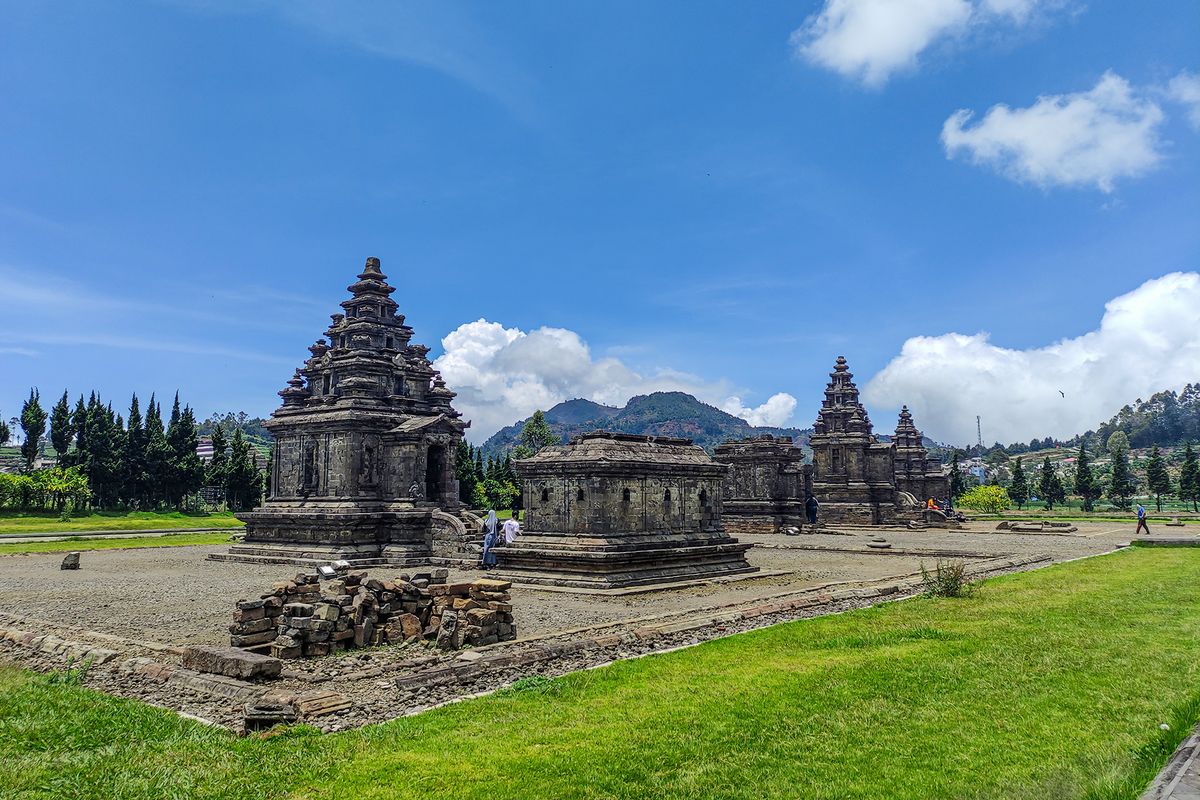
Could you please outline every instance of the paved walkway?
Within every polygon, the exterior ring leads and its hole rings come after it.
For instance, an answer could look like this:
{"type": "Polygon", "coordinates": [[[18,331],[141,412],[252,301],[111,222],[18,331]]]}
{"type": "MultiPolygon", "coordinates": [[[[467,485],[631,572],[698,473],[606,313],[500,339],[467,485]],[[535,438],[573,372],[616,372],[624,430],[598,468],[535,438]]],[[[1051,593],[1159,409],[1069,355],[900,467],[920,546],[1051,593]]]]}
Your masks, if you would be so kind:
{"type": "Polygon", "coordinates": [[[1177,749],[1167,764],[1142,795],[1140,800],[1200,800],[1200,726],[1177,749]]]}

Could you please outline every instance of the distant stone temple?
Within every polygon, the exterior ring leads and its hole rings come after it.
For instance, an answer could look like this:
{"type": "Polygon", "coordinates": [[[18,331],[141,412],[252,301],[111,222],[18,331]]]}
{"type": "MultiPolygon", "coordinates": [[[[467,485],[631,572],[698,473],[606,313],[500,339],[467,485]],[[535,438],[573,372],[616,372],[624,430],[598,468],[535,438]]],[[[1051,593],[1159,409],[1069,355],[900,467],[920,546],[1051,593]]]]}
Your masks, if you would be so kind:
{"type": "Polygon", "coordinates": [[[462,511],[454,466],[455,449],[467,425],[450,403],[454,397],[428,359],[428,347],[411,343],[413,329],[405,324],[377,258],[369,258],[357,281],[347,288],[352,294],[321,339],[309,348],[311,356],[279,393],[284,402],[265,425],[276,439],[268,497],[262,506],[237,516],[246,523],[245,542],[230,548],[230,558],[309,564],[344,558],[361,565],[428,563],[434,553],[434,534],[441,528],[461,536],[467,528],[453,515],[462,511]]]}
{"type": "Polygon", "coordinates": [[[599,431],[575,437],[568,445],[547,448],[513,465],[523,482],[524,530],[514,545],[497,549],[501,577],[524,583],[593,588],[614,588],[756,572],[744,557],[750,546],[730,537],[722,527],[722,487],[727,467],[714,462],[703,449],[686,439],[629,435],[599,431]]]}
{"type": "Polygon", "coordinates": [[[942,504],[950,495],[950,479],[946,469],[938,459],[929,456],[923,442],[923,434],[916,428],[908,408],[903,406],[900,413],[893,441],[895,446],[895,480],[897,491],[909,493],[920,504],[931,498],[942,504]]]}
{"type": "Polygon", "coordinates": [[[715,448],[714,460],[729,467],[723,483],[723,517],[725,529],[732,534],[755,533],[775,533],[787,527],[800,527],[805,521],[804,502],[812,489],[813,467],[804,463],[804,451],[795,446],[791,437],[773,437],[768,435],[723,443],[715,448]]]}
{"type": "Polygon", "coordinates": [[[893,444],[880,442],[873,434],[872,426],[844,357],[838,356],[809,442],[813,452],[814,475],[812,490],[821,505],[820,516],[822,521],[862,524],[881,524],[892,520],[896,511],[897,495],[893,444]]]}

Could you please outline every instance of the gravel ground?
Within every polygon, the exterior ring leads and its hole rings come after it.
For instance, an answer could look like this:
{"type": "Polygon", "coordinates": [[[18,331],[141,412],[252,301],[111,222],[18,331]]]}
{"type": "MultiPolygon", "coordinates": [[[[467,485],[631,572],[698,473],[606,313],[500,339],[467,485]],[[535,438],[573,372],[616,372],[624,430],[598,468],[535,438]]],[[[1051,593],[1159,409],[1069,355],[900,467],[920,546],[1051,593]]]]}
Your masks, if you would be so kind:
{"type": "MultiPolygon", "coordinates": [[[[785,574],[628,595],[589,595],[516,588],[513,593],[514,614],[523,637],[660,613],[715,606],[833,582],[869,580],[914,573],[922,562],[931,563],[944,551],[972,555],[1027,555],[1044,552],[1059,561],[1106,551],[1130,537],[1128,527],[1110,523],[1081,523],[1077,535],[993,533],[994,523],[976,523],[965,531],[852,531],[849,535],[743,536],[742,540],[757,544],[747,555],[752,564],[766,570],[785,570],[785,574]],[[893,544],[891,553],[868,550],[867,541],[879,534],[893,544]]],[[[0,555],[0,610],[46,624],[91,630],[127,638],[171,644],[227,644],[230,613],[236,600],[258,596],[276,580],[290,578],[298,567],[206,561],[207,553],[224,551],[222,545],[83,552],[80,571],[60,571],[61,554],[0,555]]],[[[479,575],[477,571],[453,571],[452,578],[479,575]]],[[[402,570],[391,568],[374,572],[390,577],[402,570]]]]}

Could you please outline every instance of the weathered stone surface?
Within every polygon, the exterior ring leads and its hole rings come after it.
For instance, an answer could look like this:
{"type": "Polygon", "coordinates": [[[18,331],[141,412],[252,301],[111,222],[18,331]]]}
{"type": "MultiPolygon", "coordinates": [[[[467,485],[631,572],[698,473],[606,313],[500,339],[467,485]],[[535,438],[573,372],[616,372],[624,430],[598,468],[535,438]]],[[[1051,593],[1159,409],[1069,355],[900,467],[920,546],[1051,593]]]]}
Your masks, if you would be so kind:
{"type": "Polygon", "coordinates": [[[191,646],[184,649],[181,662],[184,668],[202,672],[244,679],[271,679],[279,677],[282,670],[282,663],[279,659],[245,651],[233,647],[220,648],[191,646]]]}
{"type": "Polygon", "coordinates": [[[583,587],[610,588],[754,572],[743,556],[749,546],[729,537],[721,526],[721,485],[727,467],[716,463],[689,440],[599,432],[578,436],[565,446],[547,447],[533,457],[514,463],[523,483],[526,529],[514,543],[496,550],[504,577],[519,582],[583,587]]]}
{"type": "Polygon", "coordinates": [[[69,552],[63,559],[60,566],[60,569],[65,570],[76,570],[80,569],[80,552],[69,552]]]}

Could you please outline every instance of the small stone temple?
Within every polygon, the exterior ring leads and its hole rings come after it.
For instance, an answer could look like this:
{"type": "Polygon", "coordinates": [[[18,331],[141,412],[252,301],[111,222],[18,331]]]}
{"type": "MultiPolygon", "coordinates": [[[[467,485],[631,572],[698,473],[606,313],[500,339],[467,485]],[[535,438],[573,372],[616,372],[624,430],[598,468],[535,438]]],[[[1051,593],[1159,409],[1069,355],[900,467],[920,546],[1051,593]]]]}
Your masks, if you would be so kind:
{"type": "Polygon", "coordinates": [[[923,442],[923,434],[916,428],[911,414],[905,405],[900,413],[893,441],[895,446],[895,480],[897,491],[910,493],[919,504],[932,497],[940,504],[950,497],[950,479],[945,467],[938,459],[929,456],[923,442]]]}
{"type": "Polygon", "coordinates": [[[515,582],[602,589],[716,577],[757,571],[744,558],[750,546],[730,537],[722,527],[722,485],[728,467],[713,461],[704,450],[687,439],[641,436],[599,431],[575,437],[568,445],[548,447],[533,456],[513,463],[523,483],[524,531],[512,546],[497,548],[500,575],[515,582]]]}
{"type": "Polygon", "coordinates": [[[895,468],[895,450],[892,444],[879,442],[872,432],[872,426],[844,357],[838,356],[809,442],[813,452],[814,472],[812,490],[820,503],[820,521],[870,525],[888,522],[894,518],[897,500],[895,468]]]}
{"type": "Polygon", "coordinates": [[[804,502],[812,488],[813,467],[804,463],[804,451],[795,446],[791,437],[767,435],[722,443],[714,449],[714,460],[729,467],[723,483],[723,519],[725,529],[732,534],[755,533],[776,533],[787,527],[800,527],[805,521],[804,502]]]}
{"type": "Polygon", "coordinates": [[[266,424],[276,440],[270,479],[271,492],[262,506],[237,516],[246,523],[245,542],[230,548],[229,558],[290,563],[310,563],[344,559],[359,565],[429,563],[436,529],[448,526],[461,533],[465,528],[450,515],[462,510],[454,468],[455,448],[467,426],[451,403],[454,396],[427,359],[428,347],[410,342],[414,333],[391,296],[395,290],[381,271],[379,258],[369,258],[327,331],[309,348],[311,355],[280,393],[283,402],[266,424]]]}

